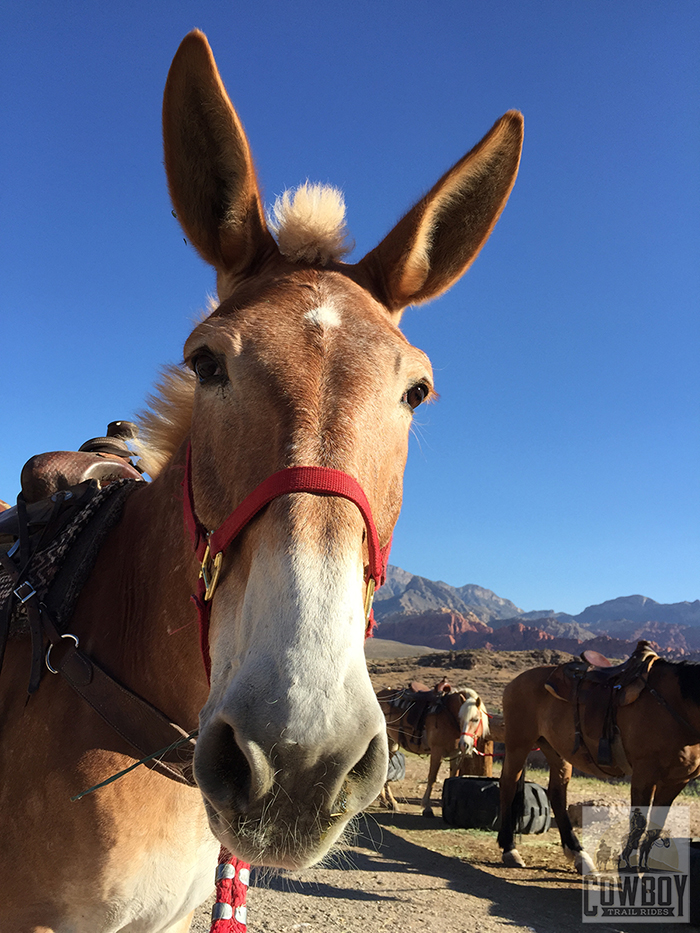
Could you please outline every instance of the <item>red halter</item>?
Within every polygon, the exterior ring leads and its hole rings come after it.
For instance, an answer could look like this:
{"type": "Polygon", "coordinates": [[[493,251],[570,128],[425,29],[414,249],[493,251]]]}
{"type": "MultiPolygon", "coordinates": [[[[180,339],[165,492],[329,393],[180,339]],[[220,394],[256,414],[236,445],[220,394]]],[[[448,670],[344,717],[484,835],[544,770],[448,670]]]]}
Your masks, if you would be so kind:
{"type": "Polygon", "coordinates": [[[226,550],[252,519],[275,498],[290,493],[304,493],[342,497],[354,503],[362,515],[367,531],[369,562],[366,574],[367,594],[365,603],[366,637],[371,636],[374,621],[371,609],[373,594],[385,581],[391,539],[384,548],[380,547],[378,534],[367,498],[358,482],[348,474],[342,471],[323,467],[305,466],[290,467],[276,472],[263,481],[242,501],[216,530],[209,533],[196,516],[192,489],[191,466],[191,448],[188,444],[185,468],[183,506],[185,524],[201,567],[197,593],[192,598],[198,609],[200,644],[208,677],[211,666],[208,641],[210,606],[226,550]]]}
{"type": "Polygon", "coordinates": [[[480,716],[479,721],[474,731],[475,732],[462,731],[460,735],[462,737],[466,736],[473,738],[474,742],[473,747],[473,752],[482,757],[487,757],[484,753],[479,751],[476,746],[477,740],[478,738],[483,732],[484,727],[483,716],[480,716]]]}

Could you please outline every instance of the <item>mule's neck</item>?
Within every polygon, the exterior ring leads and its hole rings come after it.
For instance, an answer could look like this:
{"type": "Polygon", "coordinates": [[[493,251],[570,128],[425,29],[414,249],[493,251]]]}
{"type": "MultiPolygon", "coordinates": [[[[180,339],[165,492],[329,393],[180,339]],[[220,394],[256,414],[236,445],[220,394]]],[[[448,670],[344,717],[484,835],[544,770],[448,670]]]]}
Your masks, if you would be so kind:
{"type": "Polygon", "coordinates": [[[199,709],[206,700],[208,689],[198,638],[197,614],[190,597],[196,588],[198,565],[184,528],[182,502],[184,456],[175,458],[153,482],[137,489],[127,501],[121,521],[105,542],[92,575],[80,601],[75,620],[83,646],[116,677],[186,729],[196,728],[199,709]]]}

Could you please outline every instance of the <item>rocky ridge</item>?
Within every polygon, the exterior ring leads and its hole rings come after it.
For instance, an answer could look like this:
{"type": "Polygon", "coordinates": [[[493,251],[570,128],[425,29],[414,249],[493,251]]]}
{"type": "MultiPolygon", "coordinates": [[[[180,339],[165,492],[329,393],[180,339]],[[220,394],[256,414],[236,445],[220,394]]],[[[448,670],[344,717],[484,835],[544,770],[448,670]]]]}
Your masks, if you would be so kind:
{"type": "Polygon", "coordinates": [[[470,584],[460,587],[414,575],[390,565],[386,585],[376,594],[375,617],[378,622],[377,637],[440,649],[455,650],[486,648],[492,650],[525,650],[545,648],[579,654],[582,644],[613,657],[622,657],[630,653],[640,638],[650,640],[664,653],[676,656],[688,656],[700,651],[700,600],[663,605],[643,596],[622,597],[587,607],[577,616],[546,610],[525,612],[513,603],[482,587],[470,584]]]}

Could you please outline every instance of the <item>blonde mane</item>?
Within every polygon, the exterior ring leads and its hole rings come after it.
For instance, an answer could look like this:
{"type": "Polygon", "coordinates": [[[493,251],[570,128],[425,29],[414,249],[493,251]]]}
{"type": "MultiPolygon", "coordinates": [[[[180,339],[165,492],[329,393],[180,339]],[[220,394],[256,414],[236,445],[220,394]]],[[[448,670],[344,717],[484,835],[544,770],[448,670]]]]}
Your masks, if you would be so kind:
{"type": "Polygon", "coordinates": [[[152,394],[147,397],[148,408],[137,413],[137,422],[139,426],[139,436],[131,443],[140,458],[140,466],[153,478],[158,475],[179,448],[190,429],[192,416],[195,380],[194,374],[183,367],[171,364],[164,368],[152,394]]]}

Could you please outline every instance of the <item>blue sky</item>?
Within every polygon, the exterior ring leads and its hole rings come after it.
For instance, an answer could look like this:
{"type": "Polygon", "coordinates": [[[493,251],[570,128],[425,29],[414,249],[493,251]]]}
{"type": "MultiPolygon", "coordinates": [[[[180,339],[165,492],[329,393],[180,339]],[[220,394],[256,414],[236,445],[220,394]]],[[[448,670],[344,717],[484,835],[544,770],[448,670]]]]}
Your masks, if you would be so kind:
{"type": "Polygon", "coordinates": [[[1,109],[0,314],[4,361],[0,497],[13,502],[22,463],[39,450],[71,449],[140,408],[162,364],[179,359],[191,322],[213,289],[213,274],[186,245],[170,212],[162,166],[159,110],[167,69],[181,38],[195,25],[207,33],[229,92],[246,126],[267,200],[307,178],[343,188],[358,259],[374,246],[408,207],[510,107],[523,110],[526,128],[522,173],[493,236],[466,277],[441,300],[406,312],[402,329],[433,359],[440,402],[419,410],[391,562],[429,578],[486,586],[527,610],[548,608],[575,613],[605,599],[638,592],[661,602],[699,599],[700,327],[700,168],[699,74],[700,6],[695,0],[580,0],[384,2],[168,2],[101,4],[28,1],[4,6],[0,54],[1,109]]]}

